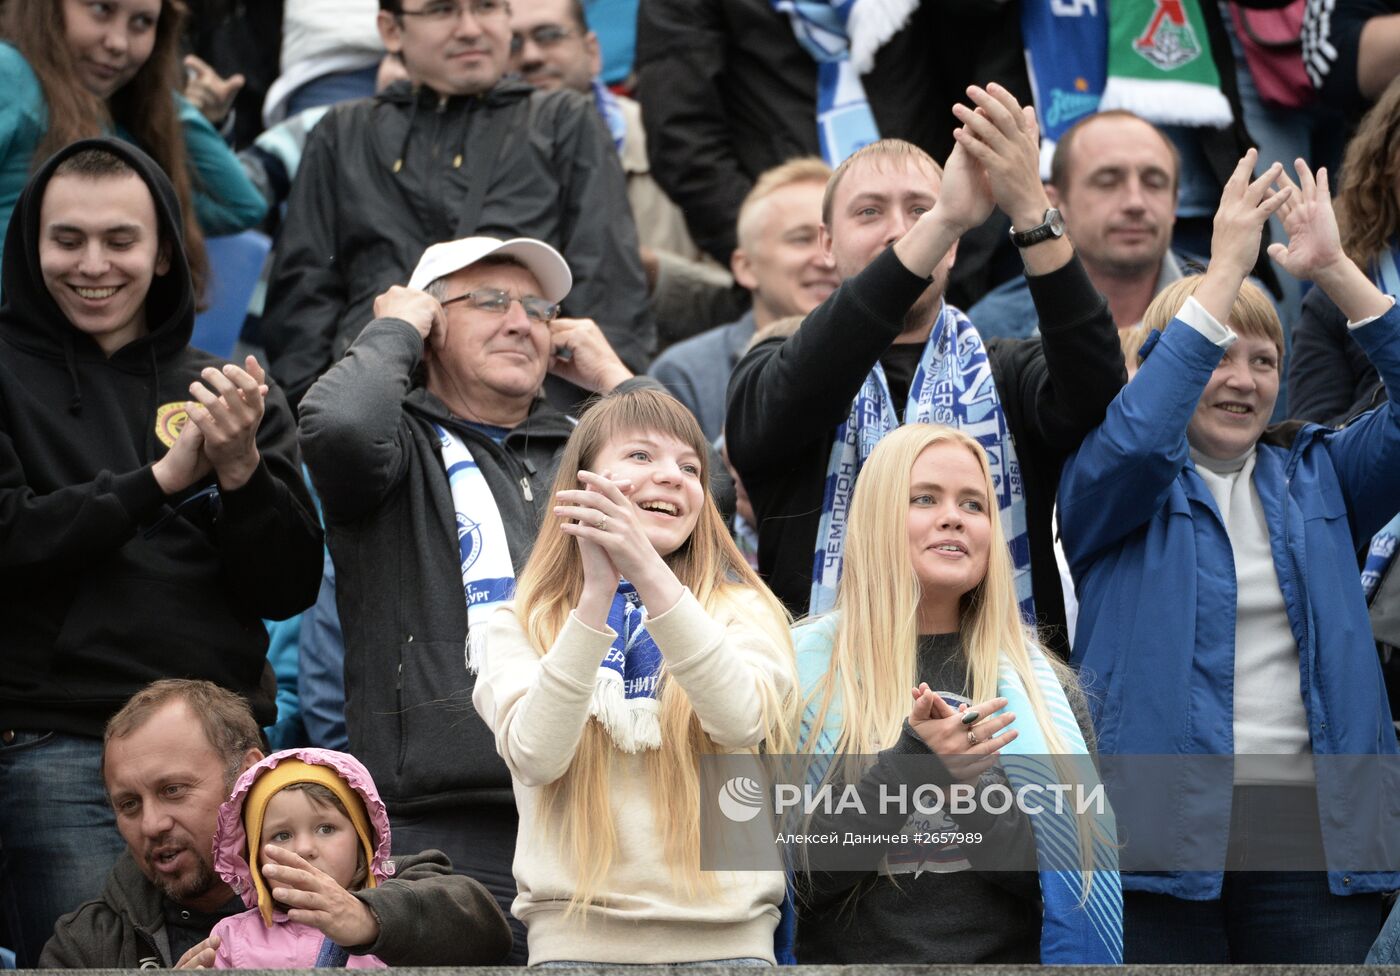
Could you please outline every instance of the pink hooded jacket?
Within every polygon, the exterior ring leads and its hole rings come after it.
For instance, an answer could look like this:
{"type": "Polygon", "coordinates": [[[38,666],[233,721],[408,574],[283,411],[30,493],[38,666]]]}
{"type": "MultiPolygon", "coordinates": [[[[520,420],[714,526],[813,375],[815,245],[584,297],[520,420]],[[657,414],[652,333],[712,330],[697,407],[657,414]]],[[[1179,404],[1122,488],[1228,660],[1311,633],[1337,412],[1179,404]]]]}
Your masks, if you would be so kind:
{"type": "MultiPolygon", "coordinates": [[[[273,911],[274,926],[266,927],[258,910],[256,893],[247,859],[247,839],[243,822],[243,804],[250,787],[259,776],[288,758],[331,767],[362,798],[376,837],[375,853],[368,869],[380,883],[392,875],[390,826],[387,811],[367,770],[351,755],[330,750],[307,748],[274,753],[245,771],[236,783],[231,795],[220,808],[213,849],[215,870],[241,897],[250,910],[218,922],[211,933],[222,939],[215,958],[215,968],[299,969],[315,967],[326,937],[314,927],[290,921],[283,910],[273,911]]],[[[346,968],[385,968],[385,964],[374,955],[350,956],[345,964],[346,968]]]]}

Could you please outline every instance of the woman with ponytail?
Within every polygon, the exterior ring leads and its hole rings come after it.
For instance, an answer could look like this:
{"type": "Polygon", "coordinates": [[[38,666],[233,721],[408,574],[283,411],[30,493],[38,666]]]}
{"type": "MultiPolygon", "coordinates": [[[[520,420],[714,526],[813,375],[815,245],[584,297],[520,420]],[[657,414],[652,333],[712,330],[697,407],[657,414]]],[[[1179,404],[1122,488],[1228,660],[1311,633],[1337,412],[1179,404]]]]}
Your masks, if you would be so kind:
{"type": "Polygon", "coordinates": [[[0,167],[0,232],[33,170],[56,150],[78,139],[113,134],[138,145],[160,165],[176,189],[185,223],[185,245],[197,291],[201,290],[208,271],[203,236],[235,233],[258,224],[267,206],[219,134],[190,103],[177,93],[183,79],[178,47],[187,11],[183,0],[11,0],[0,14],[0,167]]]}
{"type": "Polygon", "coordinates": [[[473,641],[469,663],[479,671],[473,698],[513,776],[520,822],[514,867],[519,892],[512,911],[528,929],[529,964],[566,962],[663,964],[710,961],[771,964],[785,881],[780,871],[700,872],[699,763],[704,754],[789,752],[794,665],[786,614],[732,542],[710,495],[707,442],[689,410],[667,394],[645,388],[607,396],[584,415],[566,446],[555,483],[554,518],[547,518],[517,585],[514,602],[493,614],[482,641],[473,641]]]}
{"type": "MultiPolygon", "coordinates": [[[[801,747],[809,757],[808,785],[855,785],[862,796],[907,794],[927,783],[949,796],[954,785],[1009,788],[1080,784],[1091,793],[1094,776],[1088,713],[1073,674],[1041,647],[1017,608],[1010,557],[985,452],[976,440],[951,427],[913,423],[882,438],[860,472],[847,522],[844,566],[834,612],[802,623],[794,632],[802,692],[801,747]]],[[[961,815],[919,817],[897,807],[873,819],[819,818],[807,832],[911,837],[911,843],[870,844],[863,870],[831,870],[821,856],[853,857],[852,852],[812,851],[799,860],[797,958],[801,964],[874,963],[1115,963],[1121,961],[1121,903],[1111,810],[1094,808],[1085,814],[1023,811],[1017,805],[999,815],[983,807],[961,815]]]]}

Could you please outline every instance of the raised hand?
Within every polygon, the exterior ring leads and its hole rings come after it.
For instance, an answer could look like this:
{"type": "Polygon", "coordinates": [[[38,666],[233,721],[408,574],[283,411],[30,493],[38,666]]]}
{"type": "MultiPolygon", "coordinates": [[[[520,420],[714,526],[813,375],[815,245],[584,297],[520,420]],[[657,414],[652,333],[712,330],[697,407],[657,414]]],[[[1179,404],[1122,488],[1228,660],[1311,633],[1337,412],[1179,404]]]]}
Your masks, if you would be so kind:
{"type": "Polygon", "coordinates": [[[441,349],[446,337],[446,315],[438,300],[425,292],[395,285],[375,298],[373,309],[374,318],[397,318],[413,326],[430,348],[441,349]]]}
{"type": "Polygon", "coordinates": [[[1258,152],[1251,147],[1239,162],[1223,188],[1219,207],[1214,217],[1210,262],[1206,274],[1193,296],[1219,323],[1227,322],[1242,284],[1256,262],[1264,224],[1292,195],[1291,185],[1275,191],[1271,186],[1282,173],[1281,164],[1274,163],[1259,178],[1251,179],[1258,152]]]}
{"type": "Polygon", "coordinates": [[[548,371],[591,392],[606,393],[633,375],[618,357],[600,328],[593,319],[556,318],[549,325],[553,353],[548,371]]]}
{"type": "Polygon", "coordinates": [[[1252,147],[1239,162],[1223,189],[1219,206],[1214,218],[1210,262],[1212,268],[1221,263],[1230,270],[1238,272],[1242,280],[1256,264],[1263,225],[1292,195],[1291,183],[1275,191],[1273,184],[1282,174],[1282,165],[1275,162],[1258,178],[1250,180],[1258,154],[1252,147]]]}
{"type": "Polygon", "coordinates": [[[995,206],[994,196],[986,173],[967,149],[958,143],[945,164],[938,197],[930,216],[940,217],[957,237],[981,225],[990,215],[995,206]]]}
{"type": "Polygon", "coordinates": [[[971,85],[966,92],[977,108],[955,103],[953,113],[963,125],[953,133],[955,140],[981,167],[996,203],[1011,220],[1015,229],[1024,230],[1041,223],[1049,202],[1039,175],[1039,132],[1033,108],[1021,106],[1007,89],[993,82],[985,89],[971,85]]]}
{"type": "Polygon", "coordinates": [[[1278,210],[1288,239],[1287,244],[1275,243],[1268,247],[1269,256],[1298,280],[1311,279],[1320,271],[1325,271],[1348,259],[1343,250],[1328,185],[1328,175],[1325,168],[1320,168],[1315,177],[1302,157],[1294,161],[1298,182],[1294,183],[1280,166],[1278,182],[1292,191],[1291,196],[1278,210]]]}
{"type": "Polygon", "coordinates": [[[1285,189],[1294,191],[1280,211],[1288,241],[1287,246],[1277,243],[1270,245],[1269,255],[1296,278],[1313,280],[1347,317],[1348,321],[1354,322],[1384,314],[1393,304],[1343,251],[1330,195],[1326,168],[1320,168],[1315,178],[1304,160],[1300,158],[1294,161],[1299,183],[1295,185],[1284,172],[1279,177],[1285,189]]]}

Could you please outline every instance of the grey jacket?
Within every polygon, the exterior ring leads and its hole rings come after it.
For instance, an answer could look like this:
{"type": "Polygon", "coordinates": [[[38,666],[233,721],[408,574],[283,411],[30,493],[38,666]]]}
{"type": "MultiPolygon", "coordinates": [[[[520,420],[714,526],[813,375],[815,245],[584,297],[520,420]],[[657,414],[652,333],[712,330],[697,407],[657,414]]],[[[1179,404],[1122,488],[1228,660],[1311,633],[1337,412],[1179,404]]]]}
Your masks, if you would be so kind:
{"type": "Polygon", "coordinates": [[[548,505],[558,459],[574,423],[542,401],[500,444],[453,419],[443,404],[415,379],[423,345],[415,328],[398,319],[379,319],[367,326],[342,359],[318,381],[302,401],[300,431],[305,460],[321,500],[337,577],[337,601],[345,640],[346,720],[351,752],[366,764],[393,816],[484,803],[515,807],[510,774],[496,750],[493,736],[470,704],[475,680],[465,667],[466,614],[453,503],[433,423],[449,427],[467,443],[488,484],[502,518],[515,570],[522,569],[548,505]]]}
{"type": "MultiPolygon", "coordinates": [[[[395,877],[375,888],[358,891],[355,896],[368,905],[382,926],[378,940],[368,947],[344,947],[353,954],[373,954],[391,966],[456,966],[495,965],[511,949],[511,932],[493,897],[475,880],[451,873],[451,862],[437,850],[395,858],[395,877]]],[[[111,969],[170,968],[177,960],[171,960],[160,893],[140,871],[128,850],[115,863],[102,896],[61,917],[39,960],[39,967],[61,969],[96,968],[111,969]]]]}

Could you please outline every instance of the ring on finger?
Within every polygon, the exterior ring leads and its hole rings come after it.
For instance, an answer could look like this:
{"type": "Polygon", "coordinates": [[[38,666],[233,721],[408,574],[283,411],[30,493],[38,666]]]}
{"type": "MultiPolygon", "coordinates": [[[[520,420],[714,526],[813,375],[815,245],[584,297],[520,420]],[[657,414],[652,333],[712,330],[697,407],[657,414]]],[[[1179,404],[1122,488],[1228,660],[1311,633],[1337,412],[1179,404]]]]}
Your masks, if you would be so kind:
{"type": "Polygon", "coordinates": [[[594,526],[598,530],[605,531],[608,523],[608,516],[604,514],[594,526]]]}
{"type": "Polygon", "coordinates": [[[973,730],[969,729],[966,733],[969,745],[975,745],[979,744],[981,740],[973,730]]]}

